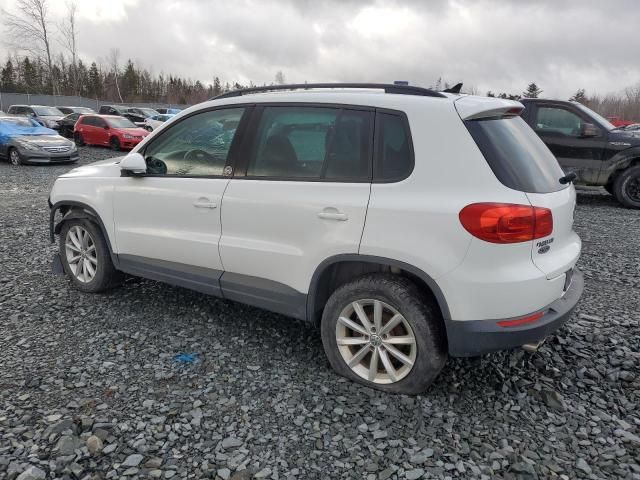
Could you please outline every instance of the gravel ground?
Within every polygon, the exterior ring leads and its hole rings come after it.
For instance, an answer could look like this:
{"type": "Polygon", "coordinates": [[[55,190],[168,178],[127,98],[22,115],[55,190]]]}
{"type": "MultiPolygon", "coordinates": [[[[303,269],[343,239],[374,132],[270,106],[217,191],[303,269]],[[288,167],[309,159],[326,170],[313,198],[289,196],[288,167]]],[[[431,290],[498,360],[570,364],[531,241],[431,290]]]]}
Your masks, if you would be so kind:
{"type": "MultiPolygon", "coordinates": [[[[50,274],[50,259],[56,248],[48,243],[48,193],[56,176],[72,167],[14,167],[0,163],[0,479],[215,478],[313,479],[318,478],[392,479],[443,478],[597,478],[640,479],[640,269],[638,251],[640,212],[621,209],[612,198],[598,190],[580,193],[575,225],[585,243],[580,265],[587,279],[586,292],[572,319],[533,356],[522,351],[503,352],[474,359],[451,360],[428,393],[418,397],[389,396],[344,380],[329,370],[317,330],[284,317],[152,281],[135,280],[107,294],[87,295],[72,289],[66,279],[50,274]],[[193,363],[176,362],[177,354],[193,354],[193,363]]],[[[82,147],[81,164],[112,156],[112,151],[82,147]]]]}

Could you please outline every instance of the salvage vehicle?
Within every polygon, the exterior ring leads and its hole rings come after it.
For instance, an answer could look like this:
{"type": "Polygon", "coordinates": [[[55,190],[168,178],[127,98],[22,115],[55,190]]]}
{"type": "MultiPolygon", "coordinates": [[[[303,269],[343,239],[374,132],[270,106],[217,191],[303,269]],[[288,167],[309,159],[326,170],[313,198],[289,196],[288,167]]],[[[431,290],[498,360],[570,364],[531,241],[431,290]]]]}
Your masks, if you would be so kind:
{"type": "Polygon", "coordinates": [[[178,108],[156,108],[155,110],[160,114],[168,114],[175,115],[181,112],[182,110],[178,108]]]}
{"type": "Polygon", "coordinates": [[[623,127],[616,127],[603,117],[578,102],[540,99],[522,99],[525,109],[522,116],[546,144],[555,156],[565,172],[574,172],[577,176],[577,183],[584,185],[602,186],[624,206],[630,208],[640,208],[640,132],[630,131],[623,127]]]}
{"type": "Polygon", "coordinates": [[[58,234],[59,252],[54,259],[54,270],[65,273],[77,290],[96,293],[120,284],[124,273],[153,279],[270,310],[318,325],[328,361],[339,374],[368,386],[389,392],[412,394],[423,392],[442,369],[448,356],[472,356],[501,349],[523,347],[531,351],[569,318],[583,290],[583,276],[576,267],[582,244],[573,227],[576,191],[546,146],[519,116],[524,107],[518,102],[437,92],[419,87],[381,84],[303,84],[252,88],[231,92],[187,109],[125,156],[77,168],[57,178],[49,197],[51,242],[58,234]]]}
{"type": "Polygon", "coordinates": [[[74,139],[77,145],[93,145],[108,146],[114,150],[118,151],[122,149],[131,149],[143,140],[149,133],[145,130],[140,128],[124,117],[107,115],[81,115],[74,128],[74,139]]]}
{"type": "Polygon", "coordinates": [[[151,132],[152,131],[160,126],[168,120],[176,115],[170,114],[159,114],[154,116],[147,118],[144,123],[144,127],[147,131],[151,132]]]}
{"type": "Polygon", "coordinates": [[[57,106],[56,108],[61,111],[65,115],[74,114],[96,114],[95,110],[87,107],[69,106],[57,106]]]}
{"type": "Polygon", "coordinates": [[[42,126],[36,121],[29,117],[7,116],[0,116],[0,157],[7,159],[14,166],[30,163],[34,164],[53,163],[70,163],[78,161],[78,152],[74,143],[62,137],[54,130],[42,126]]]}
{"type": "Polygon", "coordinates": [[[67,115],[58,121],[59,127],[59,133],[63,136],[69,138],[73,138],[74,128],[77,121],[82,114],[78,113],[72,113],[67,115]]]}
{"type": "Polygon", "coordinates": [[[99,114],[104,115],[112,115],[121,116],[126,118],[139,127],[144,127],[144,121],[147,117],[138,113],[134,113],[130,111],[130,107],[121,105],[102,105],[99,110],[99,114]]]}
{"type": "Polygon", "coordinates": [[[36,120],[41,125],[48,128],[57,130],[59,127],[58,121],[64,116],[62,112],[55,107],[36,105],[11,105],[7,113],[11,115],[21,115],[30,117],[36,120]]]}

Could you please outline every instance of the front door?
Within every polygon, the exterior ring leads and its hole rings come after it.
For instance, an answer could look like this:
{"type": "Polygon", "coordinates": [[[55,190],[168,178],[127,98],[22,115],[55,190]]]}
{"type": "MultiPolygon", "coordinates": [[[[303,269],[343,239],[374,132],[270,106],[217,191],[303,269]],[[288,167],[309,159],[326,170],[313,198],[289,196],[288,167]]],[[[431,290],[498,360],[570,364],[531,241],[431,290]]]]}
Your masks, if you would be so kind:
{"type": "Polygon", "coordinates": [[[589,123],[589,119],[576,110],[564,105],[545,104],[537,106],[533,123],[534,129],[556,157],[559,163],[565,172],[575,172],[582,183],[593,183],[597,181],[602,164],[603,149],[606,143],[606,133],[594,124],[596,136],[583,136],[584,124],[589,123]]]}
{"type": "Polygon", "coordinates": [[[304,318],[307,292],[314,271],[323,260],[337,254],[358,254],[370,192],[373,112],[368,110],[306,106],[263,106],[256,108],[251,130],[253,134],[242,153],[238,171],[227,187],[222,206],[223,233],[220,245],[221,258],[225,269],[221,284],[224,297],[245,302],[299,318],[304,318]]]}
{"type": "Polygon", "coordinates": [[[116,184],[114,195],[115,236],[120,268],[131,273],[172,283],[208,293],[219,294],[218,280],[223,270],[218,248],[221,231],[220,218],[221,199],[230,177],[225,176],[225,167],[230,167],[231,154],[237,129],[245,108],[228,108],[202,112],[186,117],[166,130],[141,151],[147,163],[147,173],[139,177],[121,177],[116,184]]]}

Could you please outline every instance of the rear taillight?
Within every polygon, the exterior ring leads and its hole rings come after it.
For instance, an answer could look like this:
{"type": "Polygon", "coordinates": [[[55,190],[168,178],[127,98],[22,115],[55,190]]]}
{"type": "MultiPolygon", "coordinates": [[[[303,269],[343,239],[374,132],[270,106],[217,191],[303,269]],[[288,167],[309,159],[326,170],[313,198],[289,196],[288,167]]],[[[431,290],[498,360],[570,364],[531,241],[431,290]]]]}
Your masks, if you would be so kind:
{"type": "Polygon", "coordinates": [[[553,220],[551,210],[546,208],[504,203],[475,203],[467,206],[460,211],[459,216],[460,221],[464,228],[475,237],[488,242],[502,244],[524,242],[548,236],[553,232],[553,220]]]}

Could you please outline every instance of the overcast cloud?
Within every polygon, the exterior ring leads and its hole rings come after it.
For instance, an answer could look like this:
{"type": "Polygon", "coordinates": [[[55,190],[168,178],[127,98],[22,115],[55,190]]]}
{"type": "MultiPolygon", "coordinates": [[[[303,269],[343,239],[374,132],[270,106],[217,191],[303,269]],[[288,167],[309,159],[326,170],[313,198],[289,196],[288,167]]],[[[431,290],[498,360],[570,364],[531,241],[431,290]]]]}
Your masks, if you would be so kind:
{"type": "MultiPolygon", "coordinates": [[[[565,98],[581,88],[600,93],[617,91],[640,82],[640,36],[637,28],[640,23],[640,1],[634,0],[528,0],[435,0],[431,1],[357,0],[79,0],[79,49],[83,60],[104,60],[111,48],[118,48],[123,59],[130,58],[155,72],[173,73],[210,83],[217,74],[223,81],[249,83],[272,82],[277,71],[283,71],[288,82],[319,81],[357,81],[388,82],[408,79],[412,84],[430,86],[440,77],[454,83],[460,80],[484,94],[488,90],[519,93],[533,80],[545,91],[544,96],[565,98]]],[[[53,17],[59,18],[65,10],[65,0],[50,0],[53,17]]],[[[8,54],[4,31],[0,29],[0,60],[8,54]]],[[[0,7],[13,11],[15,0],[0,0],[0,7]]]]}

